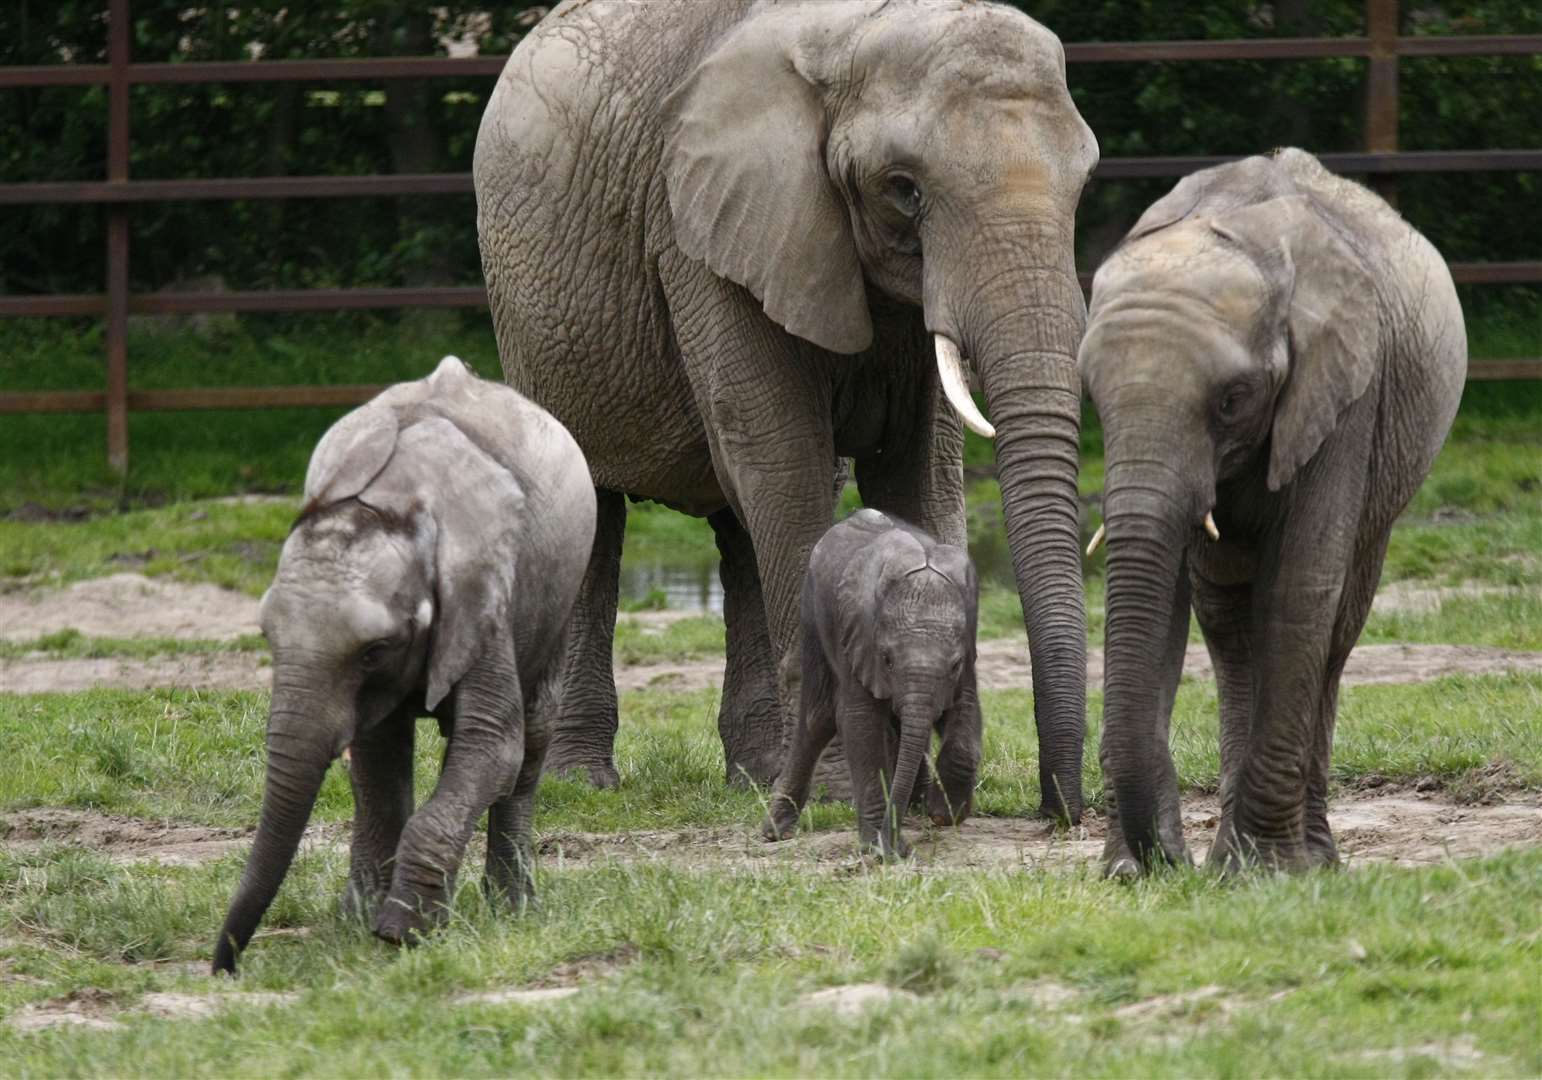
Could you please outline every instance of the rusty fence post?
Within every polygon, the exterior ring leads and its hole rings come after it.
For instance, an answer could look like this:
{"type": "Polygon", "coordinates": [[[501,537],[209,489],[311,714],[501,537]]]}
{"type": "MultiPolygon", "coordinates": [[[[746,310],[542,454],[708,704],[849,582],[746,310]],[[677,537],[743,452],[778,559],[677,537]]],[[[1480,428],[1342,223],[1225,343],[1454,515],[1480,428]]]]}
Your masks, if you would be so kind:
{"type": "MultiPolygon", "coordinates": [[[[1394,152],[1398,150],[1399,104],[1398,38],[1399,28],[1399,0],[1366,0],[1367,37],[1371,40],[1366,90],[1365,127],[1366,150],[1372,153],[1394,152]]],[[[1372,176],[1371,185],[1392,205],[1396,206],[1397,182],[1394,175],[1379,173],[1372,176]]]]}
{"type": "MultiPolygon", "coordinates": [[[[115,203],[108,207],[107,251],[106,394],[107,457],[110,469],[121,476],[126,473],[128,464],[127,371],[126,343],[129,287],[129,231],[128,210],[125,204],[115,203]]],[[[110,64],[107,180],[111,183],[127,183],[129,172],[129,65],[131,41],[129,0],[109,0],[109,58],[110,64]]]]}

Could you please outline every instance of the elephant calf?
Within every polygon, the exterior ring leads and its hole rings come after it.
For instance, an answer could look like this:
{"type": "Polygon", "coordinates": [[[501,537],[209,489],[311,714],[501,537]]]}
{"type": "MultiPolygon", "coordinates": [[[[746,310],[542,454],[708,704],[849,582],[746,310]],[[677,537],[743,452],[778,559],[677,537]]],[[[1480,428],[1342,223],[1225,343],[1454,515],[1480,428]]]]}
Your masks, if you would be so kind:
{"type": "Polygon", "coordinates": [[[920,775],[931,820],[938,824],[959,823],[969,814],[980,756],[981,724],[975,672],[978,581],[966,550],[938,543],[923,532],[875,510],[865,508],[828,530],[813,549],[802,598],[802,690],[800,714],[786,765],[775,784],[763,833],[771,841],[789,836],[808,797],[811,775],[821,752],[838,731],[846,753],[862,846],[886,857],[909,855],[899,824],[920,775]],[[940,785],[928,785],[923,766],[934,726],[942,735],[936,765],[940,785]]]}
{"type": "Polygon", "coordinates": [[[1289,149],[1195,173],[1149,209],[1097,274],[1079,363],[1105,430],[1107,573],[1104,723],[1101,755],[1112,818],[1104,861],[1108,874],[1135,874],[1154,861],[1187,862],[1167,729],[1185,651],[1191,599],[1214,664],[1220,697],[1221,825],[1209,862],[1224,870],[1254,861],[1287,869],[1336,863],[1338,857],[1325,812],[1340,674],[1370,609],[1393,521],[1420,486],[1447,434],[1465,381],[1466,345],[1462,315],[1449,272],[1437,251],[1374,193],[1328,173],[1311,154],[1289,149]]]}
{"type": "Polygon", "coordinates": [[[274,582],[261,602],[261,625],[273,651],[273,687],[267,737],[268,761],[261,819],[250,856],[216,944],[213,970],[231,972],[289,868],[327,768],[345,750],[356,809],[345,908],[372,915],[375,934],[394,943],[409,942],[443,917],[468,837],[482,813],[490,810],[484,889],[516,907],[532,894],[530,829],[534,795],[544,756],[570,612],[587,563],[595,526],[595,500],[585,460],[569,433],[546,412],[504,385],[476,379],[457,358],[447,356],[429,378],[392,387],[333,426],[315,449],[305,481],[305,507],[285,543],[274,582]],[[414,813],[413,774],[415,719],[434,714],[449,741],[433,797],[414,813]]]}

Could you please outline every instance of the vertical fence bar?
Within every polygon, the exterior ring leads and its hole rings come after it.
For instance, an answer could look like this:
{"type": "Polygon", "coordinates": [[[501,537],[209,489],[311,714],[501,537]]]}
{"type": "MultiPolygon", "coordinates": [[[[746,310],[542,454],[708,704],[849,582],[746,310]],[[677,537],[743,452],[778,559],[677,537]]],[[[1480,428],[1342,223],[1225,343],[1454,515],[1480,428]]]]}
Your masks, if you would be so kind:
{"type": "MultiPolygon", "coordinates": [[[[1399,104],[1399,79],[1397,45],[1399,14],[1399,0],[1367,0],[1366,9],[1367,35],[1370,40],[1370,53],[1366,92],[1365,132],[1367,152],[1395,152],[1398,148],[1399,104]]],[[[1371,182],[1373,187],[1392,204],[1396,205],[1396,176],[1376,173],[1371,182]]]]}
{"type": "MultiPolygon", "coordinates": [[[[108,208],[107,263],[106,396],[107,457],[110,470],[122,476],[128,468],[128,451],[126,346],[128,303],[129,220],[126,206],[115,205],[108,208]]],[[[128,70],[131,40],[129,0],[109,0],[109,60],[110,64],[107,181],[122,183],[129,179],[129,93],[128,70]]]]}

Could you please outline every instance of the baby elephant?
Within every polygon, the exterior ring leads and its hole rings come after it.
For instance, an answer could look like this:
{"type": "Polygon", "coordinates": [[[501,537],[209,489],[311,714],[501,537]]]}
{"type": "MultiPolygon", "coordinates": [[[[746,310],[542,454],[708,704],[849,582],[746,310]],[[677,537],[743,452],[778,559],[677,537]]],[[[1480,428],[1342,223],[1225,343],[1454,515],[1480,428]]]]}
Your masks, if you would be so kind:
{"type": "Polygon", "coordinates": [[[926,787],[927,809],[935,824],[959,823],[969,814],[980,756],[981,724],[975,673],[978,584],[972,563],[963,548],[940,544],[918,529],[867,508],[831,528],[813,549],[802,599],[802,692],[800,717],[787,761],[774,787],[763,833],[771,841],[789,836],[808,797],[812,771],[823,749],[839,731],[849,766],[861,844],[886,858],[909,855],[899,824],[917,782],[927,785],[924,764],[934,726],[942,736],[936,764],[940,784],[926,787]]]}
{"type": "Polygon", "coordinates": [[[268,761],[261,819],[250,856],[216,944],[212,970],[231,973],[288,870],[327,769],[340,754],[347,760],[355,808],[346,909],[372,913],[374,933],[393,943],[408,942],[442,918],[469,835],[483,812],[490,810],[484,889],[516,908],[531,894],[531,814],[558,683],[568,620],[588,560],[595,526],[595,502],[586,462],[570,434],[550,415],[506,386],[478,379],[458,360],[448,356],[428,379],[394,386],[332,426],[312,456],[305,484],[305,506],[284,546],[275,579],[261,603],[261,625],[273,651],[273,686],[267,736],[268,761]],[[414,813],[413,771],[415,719],[435,715],[449,741],[435,793],[414,813]]]}

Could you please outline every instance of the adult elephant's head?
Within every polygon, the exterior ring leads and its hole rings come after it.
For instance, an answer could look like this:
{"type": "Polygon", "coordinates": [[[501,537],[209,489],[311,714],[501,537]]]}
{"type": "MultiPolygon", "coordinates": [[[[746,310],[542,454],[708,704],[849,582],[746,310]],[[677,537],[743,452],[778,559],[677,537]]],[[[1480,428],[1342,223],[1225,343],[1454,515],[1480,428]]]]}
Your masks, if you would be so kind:
{"type": "Polygon", "coordinates": [[[734,27],[670,95],[665,168],[677,242],[685,253],[752,291],[769,315],[787,330],[837,354],[860,353],[874,341],[869,299],[874,291],[921,307],[935,346],[940,384],[969,427],[994,436],[1008,537],[1032,646],[1046,808],[1075,821],[1081,810],[1080,769],[1085,700],[1085,620],[1078,549],[1077,473],[1080,385],[1075,356],[1086,315],[1072,255],[1074,213],[1083,185],[1098,159],[1096,140],[1067,93],[1062,49],[1055,35],[1015,10],[990,4],[814,3],[765,6],[734,27]],[[978,414],[968,394],[960,354],[973,358],[994,427],[978,414]]]}
{"type": "Polygon", "coordinates": [[[1365,392],[1374,374],[1383,327],[1397,317],[1384,310],[1376,280],[1344,227],[1309,196],[1299,193],[1275,159],[1255,157],[1192,175],[1150,208],[1096,276],[1088,330],[1079,353],[1083,374],[1104,428],[1106,477],[1104,507],[1108,547],[1103,763],[1125,837],[1139,862],[1183,861],[1182,840],[1159,829],[1156,783],[1168,761],[1157,658],[1180,597],[1187,597],[1185,550],[1258,521],[1271,492],[1285,491],[1330,436],[1344,410],[1365,392]]]}

